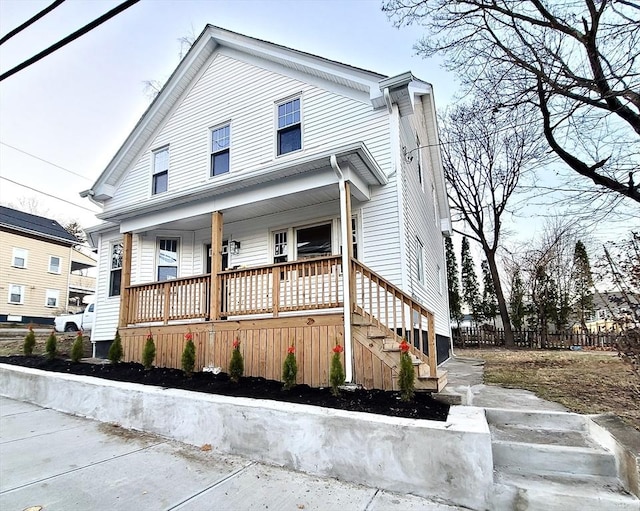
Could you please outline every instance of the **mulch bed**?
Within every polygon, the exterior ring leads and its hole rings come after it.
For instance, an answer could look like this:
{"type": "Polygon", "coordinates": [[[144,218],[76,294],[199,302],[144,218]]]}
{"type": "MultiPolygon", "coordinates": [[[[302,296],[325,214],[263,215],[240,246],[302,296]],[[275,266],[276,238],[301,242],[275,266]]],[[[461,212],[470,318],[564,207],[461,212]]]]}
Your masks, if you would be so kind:
{"type": "Polygon", "coordinates": [[[56,372],[90,376],[112,380],[121,381],[221,395],[281,401],[352,411],[365,412],[397,417],[443,421],[447,419],[449,406],[432,398],[429,393],[417,392],[413,400],[406,402],[401,401],[398,392],[359,389],[351,391],[343,390],[338,397],[333,396],[329,388],[313,388],[306,385],[297,385],[293,389],[285,391],[281,382],[255,377],[242,377],[238,383],[231,382],[227,374],[195,373],[190,377],[186,377],[183,371],[169,368],[154,368],[147,370],[140,364],[134,363],[104,364],[82,363],[74,364],[69,361],[58,358],[49,360],[42,356],[2,356],[0,362],[10,364],[56,372]]]}

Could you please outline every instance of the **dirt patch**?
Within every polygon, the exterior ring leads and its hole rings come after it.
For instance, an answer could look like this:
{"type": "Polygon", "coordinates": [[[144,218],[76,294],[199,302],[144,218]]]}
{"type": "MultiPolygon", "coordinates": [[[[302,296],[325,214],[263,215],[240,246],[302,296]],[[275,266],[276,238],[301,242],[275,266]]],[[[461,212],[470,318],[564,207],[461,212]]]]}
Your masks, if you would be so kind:
{"type": "MultiPolygon", "coordinates": [[[[18,332],[3,332],[0,336],[0,356],[22,355],[25,334],[23,330],[18,332]]],[[[56,333],[58,354],[62,357],[68,357],[76,337],[76,333],[56,333]]],[[[33,351],[34,355],[45,355],[45,347],[49,333],[36,333],[36,344],[33,351]]],[[[84,357],[90,357],[92,354],[92,345],[88,336],[83,336],[83,345],[84,357]]]]}
{"type": "Polygon", "coordinates": [[[445,421],[448,415],[449,406],[433,399],[429,393],[416,393],[414,399],[408,402],[401,401],[399,392],[359,389],[342,391],[339,397],[333,396],[328,388],[313,388],[306,385],[296,385],[293,389],[285,391],[281,382],[254,377],[242,377],[238,383],[231,382],[227,374],[194,373],[192,377],[186,377],[183,371],[169,368],[153,368],[146,371],[141,364],[133,363],[105,364],[83,363],[73,364],[67,360],[60,359],[48,360],[41,356],[8,356],[0,358],[0,362],[51,371],[90,376],[112,380],[121,381],[214,394],[289,402],[353,411],[364,412],[399,417],[445,421]]]}
{"type": "Polygon", "coordinates": [[[640,431],[640,381],[628,365],[612,352],[588,351],[554,351],[490,348],[492,349],[458,349],[455,355],[477,358],[485,360],[484,383],[500,385],[509,388],[519,388],[532,391],[541,398],[557,402],[577,413],[590,414],[612,412],[640,431]]]}

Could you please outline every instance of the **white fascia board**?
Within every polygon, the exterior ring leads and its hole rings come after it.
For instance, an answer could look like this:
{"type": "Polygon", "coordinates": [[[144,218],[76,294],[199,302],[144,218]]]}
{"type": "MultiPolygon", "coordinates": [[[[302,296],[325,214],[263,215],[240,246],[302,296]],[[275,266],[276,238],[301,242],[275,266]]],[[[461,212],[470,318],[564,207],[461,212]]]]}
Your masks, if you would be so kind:
{"type": "Polygon", "coordinates": [[[352,186],[351,190],[352,194],[356,197],[356,199],[362,202],[371,200],[370,188],[368,184],[364,182],[358,174],[347,164],[346,166],[341,166],[346,181],[349,181],[352,186]]]}

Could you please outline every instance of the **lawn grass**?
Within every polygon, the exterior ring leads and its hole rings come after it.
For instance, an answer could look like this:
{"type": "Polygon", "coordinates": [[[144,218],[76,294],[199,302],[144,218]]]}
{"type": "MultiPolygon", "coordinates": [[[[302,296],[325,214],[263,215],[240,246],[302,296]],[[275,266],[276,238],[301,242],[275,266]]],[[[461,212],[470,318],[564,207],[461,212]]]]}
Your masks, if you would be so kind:
{"type": "Polygon", "coordinates": [[[572,411],[585,414],[614,413],[640,431],[640,378],[615,353],[583,351],[502,349],[492,348],[488,349],[456,349],[456,356],[485,359],[484,383],[498,385],[509,388],[518,388],[532,391],[541,398],[560,403],[572,411]]]}

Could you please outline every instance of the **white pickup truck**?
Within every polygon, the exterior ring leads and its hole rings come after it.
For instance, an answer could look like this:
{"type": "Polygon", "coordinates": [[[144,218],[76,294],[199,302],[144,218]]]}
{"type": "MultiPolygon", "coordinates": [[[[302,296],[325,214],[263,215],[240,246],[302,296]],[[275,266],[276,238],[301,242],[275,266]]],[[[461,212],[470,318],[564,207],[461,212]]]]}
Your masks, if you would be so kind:
{"type": "Polygon", "coordinates": [[[91,302],[82,313],[58,316],[54,320],[55,326],[55,330],[59,332],[75,332],[82,331],[89,334],[91,332],[94,320],[94,310],[95,304],[91,302]]]}

